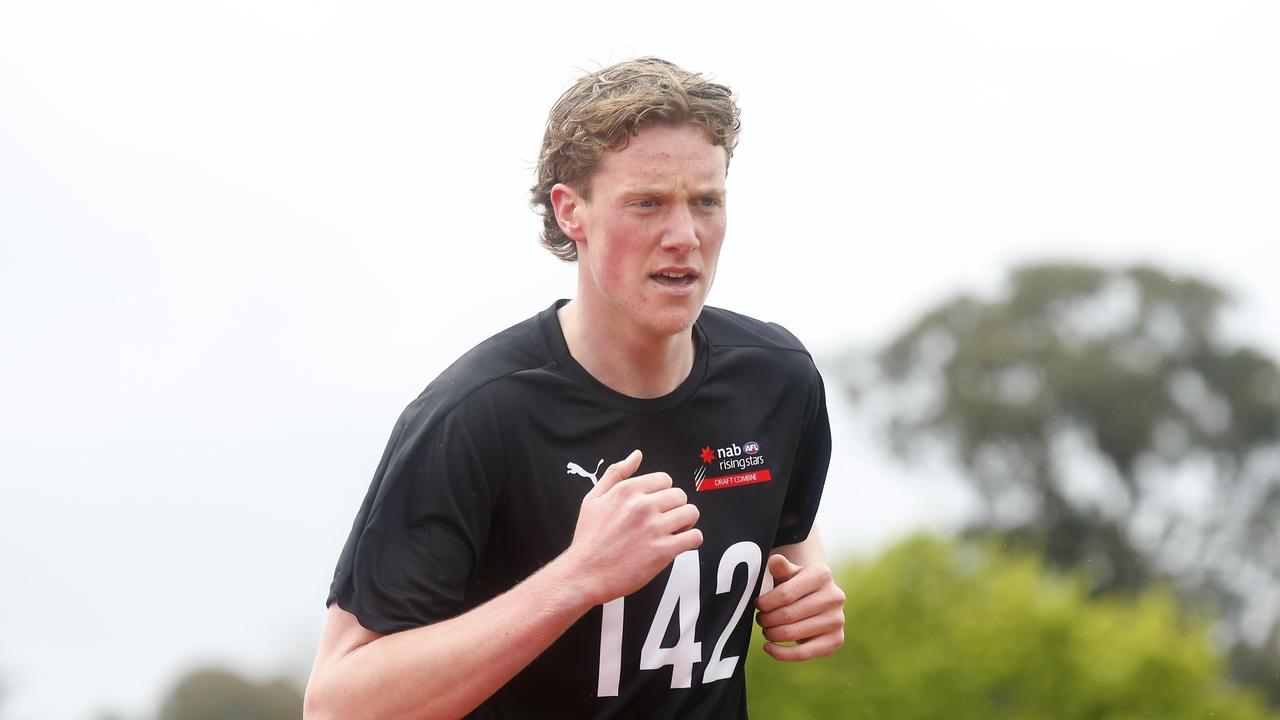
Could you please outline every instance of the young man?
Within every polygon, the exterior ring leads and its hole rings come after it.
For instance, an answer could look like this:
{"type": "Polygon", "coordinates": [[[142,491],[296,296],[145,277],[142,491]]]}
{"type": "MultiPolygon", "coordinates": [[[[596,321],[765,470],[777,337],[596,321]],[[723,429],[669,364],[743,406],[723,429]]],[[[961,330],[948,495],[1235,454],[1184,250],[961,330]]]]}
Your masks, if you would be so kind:
{"type": "Polygon", "coordinates": [[[590,73],[563,95],[549,117],[533,199],[544,214],[544,242],[558,257],[578,262],[577,293],[473,349],[437,378],[401,416],[341,556],[328,600],[329,610],[307,693],[307,718],[745,718],[744,668],[754,603],[773,658],[799,660],[830,654],[843,642],[843,595],[833,582],[812,523],[828,466],[830,438],[821,379],[801,344],[782,328],[705,306],[726,229],[725,176],[738,131],[738,110],[728,89],[652,57],[590,73]],[[765,568],[779,584],[759,596],[765,568]]]}

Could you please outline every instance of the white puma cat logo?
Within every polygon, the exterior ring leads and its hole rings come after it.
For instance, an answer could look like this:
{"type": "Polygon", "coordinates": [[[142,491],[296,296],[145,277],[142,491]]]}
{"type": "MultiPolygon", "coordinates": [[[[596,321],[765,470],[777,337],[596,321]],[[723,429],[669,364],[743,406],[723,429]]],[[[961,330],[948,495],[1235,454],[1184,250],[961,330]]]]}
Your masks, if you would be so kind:
{"type": "Polygon", "coordinates": [[[591,480],[594,486],[598,483],[598,479],[597,475],[604,460],[600,459],[594,472],[589,473],[581,466],[573,462],[567,463],[567,474],[572,475],[578,475],[591,480]]]}

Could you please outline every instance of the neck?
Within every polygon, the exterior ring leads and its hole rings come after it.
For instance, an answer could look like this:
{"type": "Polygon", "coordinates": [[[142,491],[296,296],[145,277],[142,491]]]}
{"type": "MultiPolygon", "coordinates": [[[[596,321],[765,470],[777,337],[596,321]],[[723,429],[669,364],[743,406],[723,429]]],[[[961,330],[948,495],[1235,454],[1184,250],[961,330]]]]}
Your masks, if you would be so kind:
{"type": "Polygon", "coordinates": [[[571,356],[598,381],[617,392],[636,398],[652,398],[664,396],[675,390],[688,376],[692,369],[695,354],[691,327],[672,335],[657,335],[622,326],[609,318],[593,318],[584,303],[574,300],[559,309],[558,317],[571,356]]]}

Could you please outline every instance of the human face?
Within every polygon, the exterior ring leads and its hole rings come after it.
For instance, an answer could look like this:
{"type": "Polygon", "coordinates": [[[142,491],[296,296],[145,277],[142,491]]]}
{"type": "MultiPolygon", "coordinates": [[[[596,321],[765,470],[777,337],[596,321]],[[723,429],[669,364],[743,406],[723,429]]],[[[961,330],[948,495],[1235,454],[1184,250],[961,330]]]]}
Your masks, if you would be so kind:
{"type": "Polygon", "coordinates": [[[578,298],[598,320],[609,321],[615,330],[660,338],[687,331],[698,317],[711,286],[726,228],[725,189],[727,158],[724,148],[711,142],[705,130],[695,124],[661,124],[642,127],[622,150],[606,152],[590,181],[590,199],[580,206],[581,233],[578,239],[579,271],[578,298]]]}

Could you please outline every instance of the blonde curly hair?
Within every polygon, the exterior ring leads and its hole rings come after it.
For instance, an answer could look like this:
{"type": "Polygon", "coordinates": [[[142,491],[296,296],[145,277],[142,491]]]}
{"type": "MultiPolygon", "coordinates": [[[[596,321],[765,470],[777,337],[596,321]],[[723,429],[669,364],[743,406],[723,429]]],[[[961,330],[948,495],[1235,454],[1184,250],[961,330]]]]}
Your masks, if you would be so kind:
{"type": "Polygon", "coordinates": [[[559,98],[550,113],[538,161],[536,183],[532,188],[531,205],[543,216],[542,244],[561,260],[576,261],[577,245],[560,229],[549,197],[556,183],[565,183],[589,200],[590,179],[605,152],[624,148],[633,134],[645,124],[692,122],[704,128],[713,142],[724,147],[727,159],[732,157],[740,128],[740,111],[730,89],[654,56],[622,62],[583,76],[559,98]]]}

